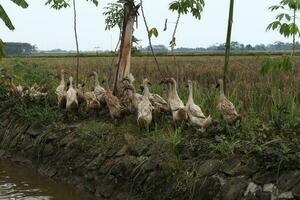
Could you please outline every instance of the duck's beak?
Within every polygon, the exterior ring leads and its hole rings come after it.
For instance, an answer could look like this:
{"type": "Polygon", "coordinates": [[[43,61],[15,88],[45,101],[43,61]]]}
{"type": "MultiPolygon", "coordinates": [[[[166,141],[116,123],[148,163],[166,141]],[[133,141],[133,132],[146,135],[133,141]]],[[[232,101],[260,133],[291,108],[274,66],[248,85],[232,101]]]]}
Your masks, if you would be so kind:
{"type": "Polygon", "coordinates": [[[164,79],[163,79],[157,83],[160,85],[165,84],[166,83],[164,79]]]}
{"type": "Polygon", "coordinates": [[[144,86],[142,85],[140,85],[140,88],[143,93],[144,90],[144,86]]]}

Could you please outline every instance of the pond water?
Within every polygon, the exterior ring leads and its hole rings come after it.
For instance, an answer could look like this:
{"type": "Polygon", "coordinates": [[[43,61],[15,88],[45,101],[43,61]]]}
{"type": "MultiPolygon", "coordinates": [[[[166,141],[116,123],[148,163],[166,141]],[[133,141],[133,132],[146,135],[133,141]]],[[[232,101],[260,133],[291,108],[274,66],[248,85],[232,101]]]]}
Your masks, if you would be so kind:
{"type": "Polygon", "coordinates": [[[49,178],[39,175],[36,171],[29,168],[24,167],[11,162],[2,160],[0,158],[0,200],[94,200],[95,198],[88,194],[81,192],[77,189],[65,184],[55,182],[49,178]]]}

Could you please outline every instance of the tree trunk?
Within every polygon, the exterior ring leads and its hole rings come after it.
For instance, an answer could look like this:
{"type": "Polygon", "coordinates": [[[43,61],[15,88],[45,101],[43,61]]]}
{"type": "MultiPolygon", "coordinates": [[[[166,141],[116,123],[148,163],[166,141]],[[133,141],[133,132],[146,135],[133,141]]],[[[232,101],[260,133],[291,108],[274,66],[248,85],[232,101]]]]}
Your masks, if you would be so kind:
{"type": "Polygon", "coordinates": [[[78,43],[77,28],[77,22],[76,9],[76,5],[75,1],[77,0],[73,0],[73,4],[74,16],[74,30],[76,45],[77,56],[75,57],[77,57],[76,64],[76,85],[77,83],[76,87],[77,87],[79,79],[79,47],[78,43]]]}
{"type": "Polygon", "coordinates": [[[228,21],[228,27],[227,31],[226,46],[225,55],[224,72],[223,80],[224,84],[224,91],[226,92],[227,87],[227,83],[229,67],[230,52],[231,44],[231,36],[233,20],[234,2],[234,0],[230,0],[229,16],[228,21]]]}
{"type": "Polygon", "coordinates": [[[137,12],[137,8],[134,4],[133,0],[127,0],[127,1],[124,5],[124,15],[122,31],[121,42],[119,54],[118,59],[118,66],[116,72],[114,84],[114,95],[118,95],[119,91],[118,90],[118,85],[119,83],[124,77],[129,76],[130,72],[130,62],[132,45],[133,29],[137,12]]]}

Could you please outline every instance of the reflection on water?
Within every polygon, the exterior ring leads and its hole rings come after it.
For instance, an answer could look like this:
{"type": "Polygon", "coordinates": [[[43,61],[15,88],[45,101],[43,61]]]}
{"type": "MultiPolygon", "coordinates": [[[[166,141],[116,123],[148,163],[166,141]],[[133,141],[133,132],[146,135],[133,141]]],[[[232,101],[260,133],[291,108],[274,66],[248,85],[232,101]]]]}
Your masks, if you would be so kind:
{"type": "Polygon", "coordinates": [[[45,177],[38,175],[35,171],[25,167],[16,165],[16,164],[10,162],[4,161],[0,159],[0,200],[94,200],[94,198],[89,195],[82,193],[78,192],[75,187],[73,188],[64,184],[57,183],[45,177]]]}

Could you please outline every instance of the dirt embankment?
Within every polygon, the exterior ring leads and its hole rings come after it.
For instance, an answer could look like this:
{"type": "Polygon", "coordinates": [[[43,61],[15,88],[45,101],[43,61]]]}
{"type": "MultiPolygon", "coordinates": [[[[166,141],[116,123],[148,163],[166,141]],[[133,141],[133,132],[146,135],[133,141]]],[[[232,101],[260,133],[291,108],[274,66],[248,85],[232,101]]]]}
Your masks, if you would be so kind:
{"type": "Polygon", "coordinates": [[[89,134],[87,129],[83,129],[80,124],[72,125],[55,124],[46,126],[24,123],[8,116],[4,116],[1,121],[0,140],[0,157],[31,165],[41,173],[54,179],[65,181],[94,194],[100,199],[196,199],[200,200],[219,199],[228,199],[232,200],[241,199],[300,199],[300,171],[276,171],[264,172],[259,169],[256,159],[252,158],[243,159],[238,157],[228,158],[224,160],[215,158],[201,157],[191,147],[187,148],[184,142],[173,150],[177,152],[178,158],[172,155],[165,149],[170,149],[167,143],[162,140],[154,140],[148,137],[138,137],[118,129],[114,132],[113,127],[103,125],[101,133],[95,134],[89,134]]]}

